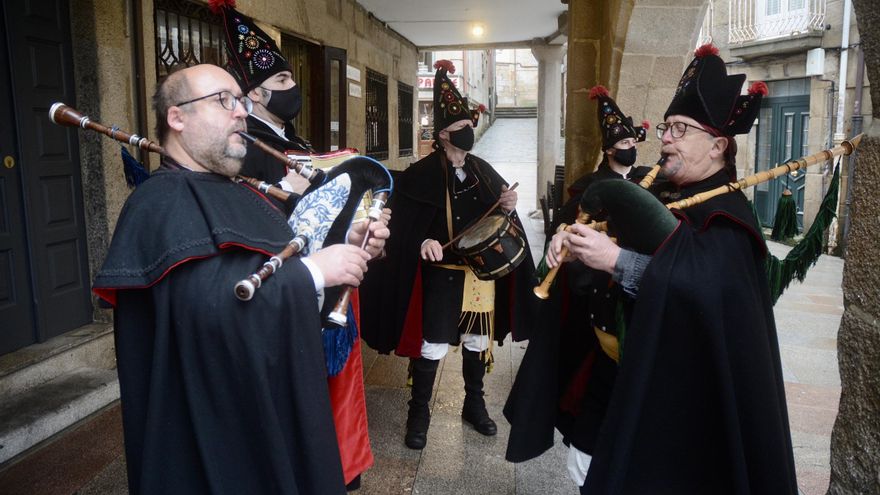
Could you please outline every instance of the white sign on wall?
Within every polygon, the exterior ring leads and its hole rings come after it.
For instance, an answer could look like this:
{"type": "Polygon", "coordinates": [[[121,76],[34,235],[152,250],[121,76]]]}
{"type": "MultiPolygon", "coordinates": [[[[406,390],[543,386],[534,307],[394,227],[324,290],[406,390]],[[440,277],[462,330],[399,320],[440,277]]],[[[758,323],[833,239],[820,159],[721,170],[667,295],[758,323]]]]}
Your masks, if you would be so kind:
{"type": "Polygon", "coordinates": [[[351,82],[349,82],[349,95],[353,97],[360,98],[362,97],[361,85],[351,82]]]}
{"type": "MultiPolygon", "coordinates": [[[[433,74],[429,75],[419,75],[418,80],[417,87],[420,89],[433,89],[434,80],[435,78],[433,74]]],[[[461,88],[461,81],[462,79],[460,75],[447,74],[453,84],[457,88],[461,88]]]]}
{"type": "Polygon", "coordinates": [[[347,65],[346,71],[346,75],[348,79],[358,82],[360,82],[361,78],[361,71],[355,67],[351,66],[352,65],[347,65]]]}

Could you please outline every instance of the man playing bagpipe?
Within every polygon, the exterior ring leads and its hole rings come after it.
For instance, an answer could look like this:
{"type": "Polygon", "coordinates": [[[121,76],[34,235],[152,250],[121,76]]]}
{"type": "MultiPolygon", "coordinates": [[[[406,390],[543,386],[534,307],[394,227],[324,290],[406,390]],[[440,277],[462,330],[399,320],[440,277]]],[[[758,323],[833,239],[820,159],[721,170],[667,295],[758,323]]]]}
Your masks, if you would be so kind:
{"type": "MultiPolygon", "coordinates": [[[[248,133],[283,153],[292,151],[309,152],[313,151],[309,142],[298,136],[293,121],[302,107],[302,95],[295,81],[289,64],[273,39],[250,18],[235,10],[235,0],[211,0],[210,4],[215,13],[222,16],[229,60],[227,68],[238,82],[240,87],[254,102],[253,110],[246,120],[248,133]]],[[[329,378],[332,404],[346,481],[352,489],[360,485],[359,475],[373,464],[373,457],[369,442],[363,372],[360,350],[360,340],[357,336],[358,296],[354,295],[351,328],[325,329],[325,343],[344,340],[344,345],[327,348],[328,362],[341,361],[340,369],[331,369],[329,378]]],[[[240,174],[278,185],[293,194],[287,204],[290,211],[309,186],[309,182],[295,171],[288,172],[285,164],[255,147],[250,146],[240,174]]],[[[324,305],[329,309],[334,302],[324,299],[324,305]]]]}
{"type": "MultiPolygon", "coordinates": [[[[606,235],[581,225],[553,237],[548,252],[548,265],[558,265],[563,248],[585,264],[629,281],[637,293],[614,389],[599,434],[582,494],[622,493],[754,493],[797,494],[797,488],[777,337],[765,268],[767,251],[746,197],[739,190],[717,196],[675,213],[663,237],[642,243],[638,233],[652,231],[652,225],[666,222],[666,208],[649,196],[640,213],[646,222],[639,227],[636,216],[621,210],[608,212],[611,220],[619,219],[623,244],[641,244],[640,253],[618,247],[606,235]]],[[[736,135],[750,131],[767,85],[754,83],[746,96],[740,94],[745,75],[727,76],[725,65],[714,47],[706,44],[686,68],[673,99],[657,129],[662,142],[663,174],[680,189],[683,199],[728,183],[735,175],[736,135]]],[[[614,181],[595,184],[585,192],[585,203],[618,204],[621,191],[634,197],[637,190],[615,190],[614,181]]]]}
{"type": "MultiPolygon", "coordinates": [[[[514,462],[521,462],[540,455],[553,444],[554,427],[562,433],[564,443],[569,446],[568,471],[577,485],[582,486],[616,376],[620,352],[618,336],[623,334],[632,299],[607,273],[589,268],[578,262],[565,264],[560,275],[560,288],[553,291],[552,300],[542,304],[545,326],[530,341],[505,407],[505,416],[512,423],[506,458],[514,462]]],[[[555,222],[570,224],[575,221],[582,192],[595,182],[607,180],[640,180],[652,169],[635,165],[637,156],[636,143],[645,141],[649,125],[646,120],[639,126],[634,126],[632,118],[624,115],[603,86],[590,89],[590,98],[597,101],[598,122],[602,137],[602,160],[594,172],[575,182],[572,196],[560,211],[562,217],[555,222]]]]}
{"type": "Polygon", "coordinates": [[[377,221],[366,251],[354,245],[335,244],[302,259],[294,257],[285,262],[248,303],[237,300],[232,289],[238,279],[260,266],[267,256],[281,251],[293,236],[285,215],[270,200],[248,185],[231,180],[238,172],[247,149],[239,134],[251,105],[229,73],[213,65],[200,65],[172,73],[159,87],[154,98],[160,140],[165,152],[160,169],[134,191],[123,208],[105,262],[96,277],[93,291],[115,307],[114,320],[129,487],[131,494],[189,493],[346,493],[330,404],[315,292],[339,284],[359,285],[369,259],[381,250],[389,231],[377,221]]]}
{"type": "Polygon", "coordinates": [[[491,359],[492,339],[501,342],[510,331],[516,340],[527,338],[526,330],[531,326],[531,279],[534,268],[526,243],[521,264],[496,280],[479,280],[462,256],[442,246],[462,232],[497,202],[514,229],[523,230],[515,212],[516,194],[487,162],[469,153],[474,143],[474,125],[480,112],[471,110],[448,76],[455,68],[449,60],[435,62],[434,105],[434,151],[396,176],[392,208],[396,211],[389,226],[395,232],[386,257],[371,267],[371,275],[363,287],[363,333],[365,341],[380,352],[392,352],[411,358],[412,394],[409,404],[405,444],[412,449],[425,448],[430,420],[429,403],[439,362],[447,354],[449,346],[462,344],[462,369],[466,392],[462,414],[463,419],[483,435],[495,435],[498,428],[487,412],[483,390],[483,379],[491,359]]]}

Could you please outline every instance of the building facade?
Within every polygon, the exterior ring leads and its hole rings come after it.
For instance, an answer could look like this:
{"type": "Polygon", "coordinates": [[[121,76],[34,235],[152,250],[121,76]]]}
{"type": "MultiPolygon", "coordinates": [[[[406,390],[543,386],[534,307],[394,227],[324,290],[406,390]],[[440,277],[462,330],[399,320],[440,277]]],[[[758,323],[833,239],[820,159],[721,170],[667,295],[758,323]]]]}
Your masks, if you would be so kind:
{"type": "MultiPolygon", "coordinates": [[[[52,124],[47,113],[54,102],[63,102],[100,124],[151,137],[156,124],[149,98],[173,64],[225,63],[220,20],[209,11],[206,0],[45,0],[28,2],[4,2],[0,8],[0,44],[0,111],[3,115],[0,137],[4,166],[0,171],[0,386],[0,401],[17,406],[19,417],[30,409],[26,396],[40,396],[39,387],[65,384],[68,402],[41,407],[38,420],[18,425],[9,422],[0,429],[0,464],[118,398],[109,310],[100,308],[90,293],[91,280],[103,260],[121,208],[130,191],[124,179],[119,143],[97,133],[52,124]]],[[[390,168],[400,169],[412,162],[417,151],[416,96],[418,53],[414,45],[374,18],[353,0],[238,0],[236,9],[253,18],[278,41],[303,92],[304,107],[296,123],[299,134],[310,140],[319,152],[351,146],[382,161],[390,168]]],[[[132,153],[153,169],[159,158],[133,149],[132,153]]]]}
{"type": "MultiPolygon", "coordinates": [[[[702,40],[711,40],[719,47],[731,73],[746,74],[749,82],[761,80],[767,82],[770,92],[763,100],[758,120],[751,133],[739,140],[740,156],[744,163],[738,166],[746,173],[760,172],[779,164],[832,147],[870,125],[871,115],[869,83],[865,77],[858,30],[851,2],[846,0],[717,0],[709,3],[701,36],[702,40]]],[[[802,230],[810,227],[830,183],[832,168],[827,165],[796,172],[756,187],[752,194],[759,216],[765,226],[772,226],[779,197],[785,189],[792,190],[798,209],[798,219],[802,230]]],[[[841,241],[848,205],[847,194],[851,177],[850,161],[842,161],[838,223],[829,232],[829,245],[833,247],[841,241]]]]}

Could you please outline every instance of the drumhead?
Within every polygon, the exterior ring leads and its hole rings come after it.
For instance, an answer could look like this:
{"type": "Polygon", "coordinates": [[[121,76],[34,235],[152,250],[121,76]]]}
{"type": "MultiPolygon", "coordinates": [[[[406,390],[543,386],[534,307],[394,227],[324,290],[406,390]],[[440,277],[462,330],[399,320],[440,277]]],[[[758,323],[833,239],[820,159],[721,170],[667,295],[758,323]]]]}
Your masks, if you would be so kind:
{"type": "Polygon", "coordinates": [[[489,238],[499,231],[507,221],[507,217],[503,215],[490,215],[473,226],[465,235],[461,237],[457,244],[458,248],[464,250],[474,246],[489,238]]]}

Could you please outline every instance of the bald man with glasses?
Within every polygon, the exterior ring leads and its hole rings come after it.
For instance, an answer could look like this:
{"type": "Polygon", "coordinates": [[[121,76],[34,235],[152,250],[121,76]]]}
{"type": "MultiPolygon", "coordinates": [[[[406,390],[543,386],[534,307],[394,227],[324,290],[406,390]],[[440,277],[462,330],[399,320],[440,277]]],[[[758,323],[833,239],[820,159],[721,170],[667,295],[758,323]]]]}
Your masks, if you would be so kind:
{"type": "Polygon", "coordinates": [[[236,282],[262,265],[268,255],[280,252],[293,236],[282,211],[251,187],[233,180],[247,151],[239,132],[252,104],[225,69],[201,64],[172,74],[159,87],[154,98],[160,139],[165,151],[160,169],[133,192],[123,208],[105,262],[95,278],[93,292],[114,306],[114,323],[130,494],[203,493],[344,494],[345,488],[328,392],[316,292],[326,286],[360,284],[368,259],[380,249],[389,232],[383,226],[373,233],[378,241],[366,251],[354,245],[332,245],[305,258],[289,258],[247,303],[236,299],[233,289],[236,282]]]}
{"type": "MultiPolygon", "coordinates": [[[[765,265],[767,252],[760,227],[744,194],[736,190],[683,210],[672,210],[681,223],[654,253],[638,253],[618,247],[604,234],[576,225],[571,233],[556,234],[551,242],[548,265],[557,266],[562,246],[569,248],[571,256],[596,269],[607,271],[636,297],[613,392],[581,494],[702,493],[765,493],[794,495],[798,493],[778,342],[765,265]]],[[[767,89],[762,82],[753,83],[746,94],[740,94],[746,75],[727,75],[725,64],[711,44],[697,49],[656,132],[662,141],[663,175],[680,189],[682,199],[722,186],[736,178],[736,135],[749,133],[767,89]]]]}

